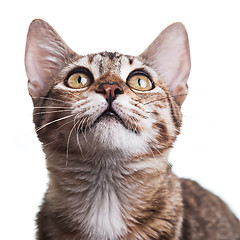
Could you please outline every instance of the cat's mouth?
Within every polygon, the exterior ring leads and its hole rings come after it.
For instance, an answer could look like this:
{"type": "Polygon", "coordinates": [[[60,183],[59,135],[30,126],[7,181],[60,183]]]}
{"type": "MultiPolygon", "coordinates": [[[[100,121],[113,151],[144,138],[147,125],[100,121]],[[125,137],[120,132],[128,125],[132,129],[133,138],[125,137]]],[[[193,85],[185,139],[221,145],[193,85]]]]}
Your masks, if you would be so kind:
{"type": "Polygon", "coordinates": [[[110,121],[112,120],[116,122],[118,122],[123,125],[126,129],[136,133],[138,134],[137,128],[130,124],[119,116],[115,110],[110,106],[96,119],[97,120],[93,123],[96,124],[101,121],[108,120],[106,121],[110,120],[110,121]]]}
{"type": "Polygon", "coordinates": [[[124,128],[133,132],[137,134],[139,133],[138,129],[136,125],[137,124],[131,124],[131,122],[127,121],[128,120],[122,118],[110,105],[109,107],[98,116],[97,117],[90,125],[87,125],[90,121],[89,122],[84,120],[81,122],[83,123],[82,125],[80,129],[79,127],[79,132],[81,132],[84,130],[86,131],[93,127],[99,123],[103,123],[103,126],[108,127],[106,126],[111,126],[114,128],[117,126],[116,123],[121,124],[124,128]],[[87,123],[86,126],[84,123],[87,123]]]}
{"type": "Polygon", "coordinates": [[[94,123],[96,123],[100,121],[105,118],[109,118],[110,120],[110,118],[114,119],[118,121],[125,126],[124,122],[120,116],[113,110],[111,106],[109,106],[108,109],[107,109],[98,117],[94,123]]]}

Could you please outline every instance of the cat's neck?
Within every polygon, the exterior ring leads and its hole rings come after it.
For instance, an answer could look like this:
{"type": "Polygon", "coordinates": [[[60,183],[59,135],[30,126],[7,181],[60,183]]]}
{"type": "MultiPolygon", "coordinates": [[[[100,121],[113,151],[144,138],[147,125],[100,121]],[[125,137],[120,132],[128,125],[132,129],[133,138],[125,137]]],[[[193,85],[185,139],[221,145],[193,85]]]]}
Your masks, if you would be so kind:
{"type": "MultiPolygon", "coordinates": [[[[49,197],[53,197],[50,193],[54,192],[54,199],[58,199],[57,205],[51,207],[65,216],[80,231],[81,235],[85,234],[85,239],[95,239],[93,236],[97,236],[96,239],[122,239],[119,237],[135,233],[129,231],[129,227],[138,218],[144,213],[141,211],[148,207],[150,199],[160,191],[166,191],[168,184],[171,179],[172,173],[167,161],[167,153],[156,156],[153,153],[135,157],[128,158],[122,154],[102,154],[96,153],[91,156],[85,156],[82,154],[70,154],[66,160],[66,154],[59,152],[55,152],[54,156],[48,159],[48,169],[50,173],[49,197]]],[[[54,154],[45,151],[47,155],[54,154]]],[[[165,201],[164,196],[161,201],[165,201]]]]}

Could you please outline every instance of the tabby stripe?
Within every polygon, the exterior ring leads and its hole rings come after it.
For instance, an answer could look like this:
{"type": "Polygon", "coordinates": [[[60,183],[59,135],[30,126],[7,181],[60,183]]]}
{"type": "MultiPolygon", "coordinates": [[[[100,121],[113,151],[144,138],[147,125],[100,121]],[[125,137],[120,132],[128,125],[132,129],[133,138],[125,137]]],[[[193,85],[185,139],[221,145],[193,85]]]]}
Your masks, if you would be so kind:
{"type": "Polygon", "coordinates": [[[177,105],[172,98],[172,97],[169,96],[169,94],[167,94],[167,98],[168,98],[170,104],[171,112],[172,119],[177,129],[179,129],[181,126],[181,119],[178,118],[176,112],[176,107],[175,109],[174,104],[175,106],[177,105]]]}

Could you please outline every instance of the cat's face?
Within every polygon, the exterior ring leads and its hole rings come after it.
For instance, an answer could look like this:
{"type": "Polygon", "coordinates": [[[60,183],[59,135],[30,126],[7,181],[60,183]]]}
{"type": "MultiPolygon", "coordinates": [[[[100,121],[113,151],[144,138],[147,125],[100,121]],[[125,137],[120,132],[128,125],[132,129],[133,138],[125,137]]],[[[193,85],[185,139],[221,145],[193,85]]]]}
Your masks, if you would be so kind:
{"type": "Polygon", "coordinates": [[[168,30],[162,33],[142,55],[135,57],[114,53],[106,52],[84,56],[77,55],[67,46],[50,26],[41,20],[36,20],[31,24],[28,36],[26,52],[26,68],[29,79],[29,91],[34,103],[34,120],[39,138],[45,146],[61,149],[66,152],[103,152],[120,151],[130,155],[146,153],[150,150],[160,152],[171,147],[179,131],[181,120],[180,106],[187,92],[186,80],[188,76],[190,68],[189,52],[186,32],[182,25],[170,26],[168,30]],[[177,50],[172,46],[166,47],[167,42],[177,45],[177,50]],[[156,61],[160,62],[161,66],[159,71],[156,61]],[[156,52],[163,53],[156,56],[156,52]],[[164,78],[168,78],[167,83],[164,78]]]}

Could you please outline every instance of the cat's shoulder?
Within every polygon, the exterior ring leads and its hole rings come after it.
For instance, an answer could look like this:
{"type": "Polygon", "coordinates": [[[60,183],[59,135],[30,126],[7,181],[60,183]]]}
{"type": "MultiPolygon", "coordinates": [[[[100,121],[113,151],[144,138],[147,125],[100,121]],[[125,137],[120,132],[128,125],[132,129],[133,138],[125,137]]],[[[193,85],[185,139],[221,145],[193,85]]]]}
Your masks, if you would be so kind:
{"type": "Polygon", "coordinates": [[[227,205],[216,195],[206,189],[196,182],[192,180],[188,179],[180,178],[180,181],[182,189],[182,193],[184,209],[183,224],[183,232],[184,240],[191,239],[199,240],[202,239],[223,239],[240,240],[240,232],[239,221],[234,215],[227,205]],[[195,229],[206,229],[206,231],[192,231],[195,229]],[[221,229],[221,232],[218,230],[221,229]]]}

